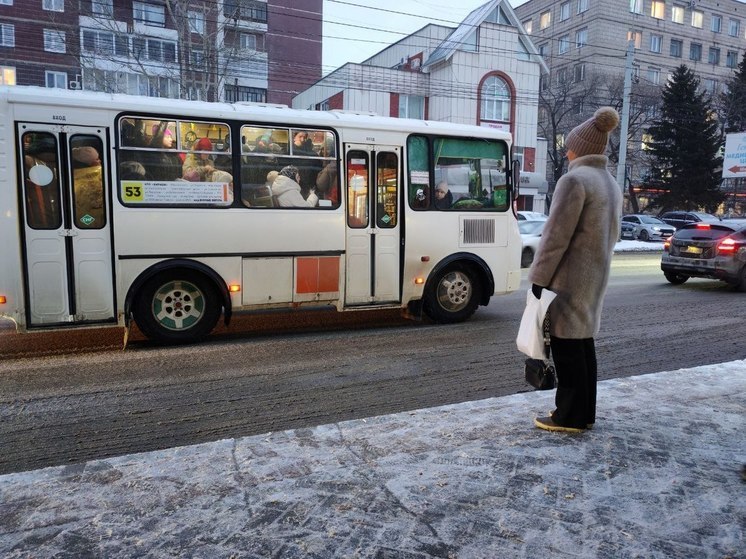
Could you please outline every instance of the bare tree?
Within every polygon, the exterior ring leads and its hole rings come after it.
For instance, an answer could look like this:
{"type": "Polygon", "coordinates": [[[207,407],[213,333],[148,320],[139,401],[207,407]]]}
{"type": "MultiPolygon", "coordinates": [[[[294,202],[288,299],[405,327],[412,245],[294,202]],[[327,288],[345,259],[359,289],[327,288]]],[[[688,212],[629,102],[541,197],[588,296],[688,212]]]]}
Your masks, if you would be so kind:
{"type": "MultiPolygon", "coordinates": [[[[627,137],[625,184],[633,213],[638,213],[640,208],[634,187],[644,181],[650,162],[645,148],[644,135],[659,111],[661,103],[661,87],[646,81],[633,81],[629,104],[629,121],[627,137]]],[[[608,99],[608,105],[612,106],[622,113],[624,101],[623,88],[624,79],[622,75],[617,75],[610,78],[606,84],[608,99]]],[[[621,143],[621,132],[618,128],[610,137],[610,161],[617,166],[619,159],[619,151],[621,143]]]]}
{"type": "Polygon", "coordinates": [[[587,114],[595,109],[597,97],[602,82],[601,75],[596,73],[589,73],[578,79],[565,67],[552,75],[543,77],[539,93],[539,132],[548,140],[548,159],[551,170],[550,193],[563,173],[567,157],[563,137],[575,126],[587,118],[587,114]]]}
{"type": "Polygon", "coordinates": [[[136,14],[150,23],[176,33],[137,33],[137,17],[134,24],[124,24],[134,19],[129,9],[103,0],[84,0],[80,2],[81,16],[81,43],[78,55],[83,69],[95,82],[95,90],[200,99],[211,101],[219,100],[228,80],[235,80],[245,77],[262,77],[262,64],[251,64],[251,58],[265,56],[257,53],[263,48],[262,36],[252,35],[253,41],[242,40],[239,23],[250,16],[252,1],[228,0],[221,2],[210,0],[164,0],[163,11],[153,10],[136,14]]]}

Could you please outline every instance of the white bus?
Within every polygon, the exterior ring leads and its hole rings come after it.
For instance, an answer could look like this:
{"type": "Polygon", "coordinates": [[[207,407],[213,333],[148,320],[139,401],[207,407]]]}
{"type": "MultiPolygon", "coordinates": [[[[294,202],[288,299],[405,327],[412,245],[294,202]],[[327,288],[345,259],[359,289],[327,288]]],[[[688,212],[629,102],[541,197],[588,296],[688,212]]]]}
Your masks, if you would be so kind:
{"type": "Polygon", "coordinates": [[[462,322],[493,296],[519,288],[521,243],[513,207],[515,178],[511,174],[510,134],[488,128],[357,114],[293,110],[282,106],[209,103],[24,87],[0,87],[0,239],[0,315],[13,319],[19,332],[111,325],[128,328],[132,318],[147,337],[159,343],[194,342],[208,335],[222,315],[227,325],[233,312],[331,305],[340,311],[399,307],[409,317],[425,313],[436,322],[462,322]]]}

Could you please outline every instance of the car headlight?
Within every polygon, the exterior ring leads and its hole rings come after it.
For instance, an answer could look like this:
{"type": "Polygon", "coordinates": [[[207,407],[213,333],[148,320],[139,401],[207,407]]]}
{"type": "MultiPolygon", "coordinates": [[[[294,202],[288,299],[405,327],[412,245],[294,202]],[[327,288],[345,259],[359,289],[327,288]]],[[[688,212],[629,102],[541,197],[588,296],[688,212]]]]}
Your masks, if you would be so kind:
{"type": "Polygon", "coordinates": [[[655,226],[651,228],[655,231],[660,231],[660,227],[656,226],[655,226]]]}

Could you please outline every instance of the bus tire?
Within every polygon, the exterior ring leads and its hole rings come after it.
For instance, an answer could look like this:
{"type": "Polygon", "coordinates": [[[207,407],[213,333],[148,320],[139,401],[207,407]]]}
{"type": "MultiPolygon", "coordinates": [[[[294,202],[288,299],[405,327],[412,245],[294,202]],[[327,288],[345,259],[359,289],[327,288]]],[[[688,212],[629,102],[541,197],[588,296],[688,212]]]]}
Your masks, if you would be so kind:
{"type": "Polygon", "coordinates": [[[424,302],[424,310],[431,319],[439,323],[455,323],[465,321],[474,313],[478,305],[481,287],[477,276],[469,267],[454,265],[448,267],[441,271],[433,278],[425,295],[424,302]]]}
{"type": "Polygon", "coordinates": [[[214,285],[204,275],[191,270],[177,269],[160,272],[145,282],[138,295],[134,307],[134,316],[138,326],[147,338],[158,343],[167,344],[176,344],[193,343],[201,340],[211,332],[219,319],[222,306],[214,285]]]}

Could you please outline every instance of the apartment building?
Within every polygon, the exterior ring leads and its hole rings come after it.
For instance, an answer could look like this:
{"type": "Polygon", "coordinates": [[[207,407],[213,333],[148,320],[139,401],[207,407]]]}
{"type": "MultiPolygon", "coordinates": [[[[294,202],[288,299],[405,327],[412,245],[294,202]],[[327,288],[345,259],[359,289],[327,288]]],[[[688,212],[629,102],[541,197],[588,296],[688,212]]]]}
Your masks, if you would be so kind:
{"type": "Polygon", "coordinates": [[[251,101],[289,104],[293,96],[318,79],[321,73],[322,0],[0,0],[0,72],[2,83],[115,92],[162,97],[236,101],[251,101]]]}
{"type": "Polygon", "coordinates": [[[634,43],[634,71],[636,79],[662,85],[675,67],[685,63],[699,76],[703,87],[712,93],[719,91],[726,80],[731,77],[746,49],[746,3],[735,0],[529,0],[514,10],[550,68],[554,79],[564,71],[579,75],[588,70],[622,74],[624,70],[626,49],[629,41],[634,43]]]}
{"type": "Polygon", "coordinates": [[[537,95],[540,78],[548,70],[507,0],[491,0],[473,11],[456,28],[429,24],[359,64],[349,63],[330,73],[294,98],[292,107],[306,109],[338,109],[374,113],[387,116],[435,120],[497,128],[511,132],[514,142],[514,157],[521,162],[522,176],[519,209],[543,211],[546,186],[544,176],[546,144],[537,137],[537,95]]]}

